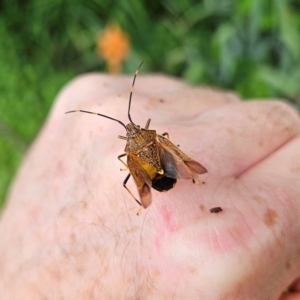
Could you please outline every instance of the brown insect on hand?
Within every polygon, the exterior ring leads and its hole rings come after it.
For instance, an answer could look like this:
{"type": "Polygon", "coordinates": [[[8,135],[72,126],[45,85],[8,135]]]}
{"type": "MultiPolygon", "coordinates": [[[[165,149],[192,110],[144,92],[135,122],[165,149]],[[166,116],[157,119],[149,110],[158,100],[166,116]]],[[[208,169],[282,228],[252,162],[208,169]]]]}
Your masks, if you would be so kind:
{"type": "Polygon", "coordinates": [[[124,187],[137,203],[146,209],[152,202],[151,187],[160,192],[166,192],[174,187],[178,179],[191,179],[196,184],[201,184],[205,182],[197,182],[196,180],[199,174],[203,174],[207,172],[206,168],[196,161],[190,158],[169,140],[169,134],[166,132],[160,135],[154,130],[149,129],[151,119],[149,118],[146,123],[145,128],[142,128],[133,122],[130,113],[131,103],[136,77],[143,63],[141,63],[135,73],[130,91],[128,109],[128,118],[130,122],[126,125],[122,122],[114,118],[98,113],[82,110],[72,110],[65,113],[80,112],[98,115],[115,121],[122,125],[126,131],[126,137],[119,135],[119,139],[127,140],[124,153],[118,156],[118,158],[126,168],[121,171],[129,169],[129,173],[126,177],[123,183],[124,187]],[[131,175],[134,180],[138,190],[140,201],[136,198],[126,185],[131,175]],[[121,158],[127,156],[127,165],[121,158]]]}

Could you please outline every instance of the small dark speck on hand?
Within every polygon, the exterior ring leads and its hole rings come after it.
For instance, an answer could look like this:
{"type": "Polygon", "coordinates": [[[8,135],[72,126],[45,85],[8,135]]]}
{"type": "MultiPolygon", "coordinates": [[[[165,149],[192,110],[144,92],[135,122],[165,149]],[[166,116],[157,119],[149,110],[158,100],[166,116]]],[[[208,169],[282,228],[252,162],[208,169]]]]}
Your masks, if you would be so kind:
{"type": "Polygon", "coordinates": [[[211,208],[210,211],[212,213],[218,213],[222,211],[222,208],[220,207],[213,207],[215,208],[211,208]]]}
{"type": "Polygon", "coordinates": [[[269,227],[273,227],[277,222],[278,214],[276,210],[268,208],[265,213],[264,216],[264,223],[269,227]]]}

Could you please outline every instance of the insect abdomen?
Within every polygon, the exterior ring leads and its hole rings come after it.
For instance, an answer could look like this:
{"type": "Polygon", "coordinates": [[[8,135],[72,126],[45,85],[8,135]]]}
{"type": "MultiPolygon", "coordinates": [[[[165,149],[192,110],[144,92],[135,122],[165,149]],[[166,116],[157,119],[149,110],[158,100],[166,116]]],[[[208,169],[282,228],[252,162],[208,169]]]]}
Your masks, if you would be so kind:
{"type": "Polygon", "coordinates": [[[156,189],[157,191],[162,192],[167,191],[173,188],[177,181],[177,179],[164,176],[165,175],[160,175],[158,174],[152,181],[152,188],[156,189]]]}

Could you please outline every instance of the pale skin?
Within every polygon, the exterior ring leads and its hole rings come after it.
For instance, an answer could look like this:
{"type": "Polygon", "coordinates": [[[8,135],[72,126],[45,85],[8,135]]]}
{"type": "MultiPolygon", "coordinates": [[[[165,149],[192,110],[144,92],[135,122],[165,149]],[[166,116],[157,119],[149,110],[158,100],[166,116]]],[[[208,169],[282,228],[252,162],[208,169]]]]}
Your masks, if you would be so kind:
{"type": "MultiPolygon", "coordinates": [[[[152,191],[153,203],[137,217],[138,205],[122,185],[128,171],[119,171],[124,167],[117,158],[124,150],[126,141],[118,139],[118,135],[126,135],[124,128],[116,122],[97,116],[82,113],[64,114],[67,110],[84,109],[106,114],[127,123],[127,103],[132,77],[121,77],[94,74],[80,77],[65,87],[59,95],[46,123],[27,154],[11,188],[0,222],[0,299],[137,299],[218,299],[289,300],[300,299],[300,218],[300,121],[298,115],[290,106],[275,100],[244,102],[233,94],[204,88],[193,88],[180,81],[157,75],[147,76],[139,75],[133,96],[131,115],[134,122],[144,127],[148,118],[152,119],[149,127],[160,133],[168,132],[171,141],[189,156],[202,164],[209,172],[198,177],[206,185],[194,185],[191,180],[179,180],[174,188],[166,193],[152,191]],[[218,213],[210,213],[210,209],[219,206],[223,210],[218,213]],[[289,285],[291,293],[282,294],[289,285]]],[[[127,186],[137,198],[138,194],[131,177],[127,186]]]]}

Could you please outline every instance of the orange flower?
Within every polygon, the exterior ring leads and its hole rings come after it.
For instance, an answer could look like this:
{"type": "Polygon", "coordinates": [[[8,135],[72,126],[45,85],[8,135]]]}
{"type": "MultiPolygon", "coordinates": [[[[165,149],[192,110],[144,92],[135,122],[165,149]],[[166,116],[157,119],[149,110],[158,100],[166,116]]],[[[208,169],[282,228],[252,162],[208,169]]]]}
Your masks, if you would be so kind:
{"type": "Polygon", "coordinates": [[[129,47],[129,39],[126,33],[122,31],[120,27],[114,24],[109,24],[99,36],[97,44],[97,48],[99,56],[103,58],[107,62],[108,68],[109,73],[119,73],[121,68],[121,62],[127,55],[129,47]]]}

